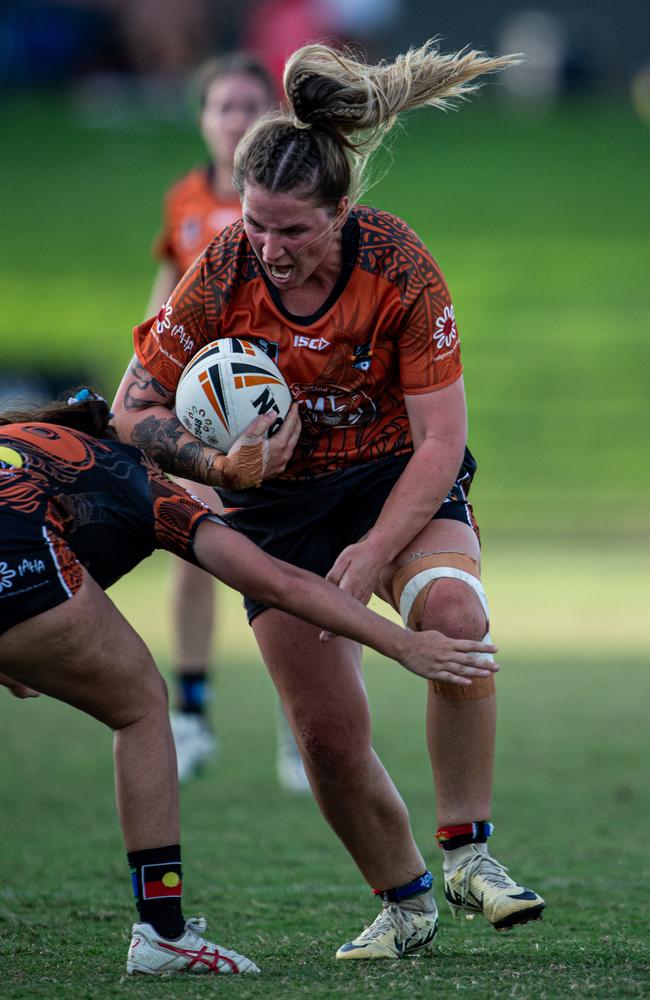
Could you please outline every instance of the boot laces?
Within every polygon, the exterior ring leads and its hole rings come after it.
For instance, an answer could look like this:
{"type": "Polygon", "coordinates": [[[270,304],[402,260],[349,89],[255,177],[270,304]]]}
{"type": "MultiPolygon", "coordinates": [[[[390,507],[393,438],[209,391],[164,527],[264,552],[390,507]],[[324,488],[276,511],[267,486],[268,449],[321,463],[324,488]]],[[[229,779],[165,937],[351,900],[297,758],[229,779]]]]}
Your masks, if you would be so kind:
{"type": "Polygon", "coordinates": [[[189,918],[185,924],[185,931],[190,931],[198,935],[203,935],[207,928],[207,921],[205,917],[189,918]]]}
{"type": "Polygon", "coordinates": [[[508,869],[493,858],[488,854],[476,854],[465,866],[463,873],[462,893],[465,898],[470,890],[470,882],[473,876],[478,874],[490,885],[498,889],[504,889],[516,883],[507,875],[508,869]]]}
{"type": "Polygon", "coordinates": [[[411,929],[409,925],[410,914],[402,910],[398,904],[392,903],[384,907],[372,924],[359,936],[368,941],[374,940],[387,932],[395,930],[402,939],[408,936],[411,929]]]}

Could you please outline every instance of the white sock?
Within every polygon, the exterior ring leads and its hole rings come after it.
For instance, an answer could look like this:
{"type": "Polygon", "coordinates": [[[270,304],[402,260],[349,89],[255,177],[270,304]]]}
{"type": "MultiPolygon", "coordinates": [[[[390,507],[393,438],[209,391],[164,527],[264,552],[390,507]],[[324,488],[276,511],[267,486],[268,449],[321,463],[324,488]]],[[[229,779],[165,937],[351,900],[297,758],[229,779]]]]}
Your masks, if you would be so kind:
{"type": "Polygon", "coordinates": [[[437,908],[433,895],[432,890],[428,890],[427,892],[412,896],[402,900],[398,904],[401,908],[412,912],[429,913],[435,912],[437,908]]]}
{"type": "Polygon", "coordinates": [[[443,871],[445,876],[449,876],[462,864],[477,854],[482,854],[487,855],[487,843],[470,843],[451,850],[445,850],[443,847],[443,871]]]}

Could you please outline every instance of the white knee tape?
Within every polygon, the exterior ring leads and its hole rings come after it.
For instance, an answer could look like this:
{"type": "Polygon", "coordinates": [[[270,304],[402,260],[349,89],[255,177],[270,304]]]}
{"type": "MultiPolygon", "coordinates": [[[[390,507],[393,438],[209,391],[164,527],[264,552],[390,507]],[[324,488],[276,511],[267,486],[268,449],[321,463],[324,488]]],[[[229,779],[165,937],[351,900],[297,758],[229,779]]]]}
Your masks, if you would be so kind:
{"type": "MultiPolygon", "coordinates": [[[[469,586],[477,594],[487,621],[489,621],[489,608],[486,595],[479,579],[464,571],[453,567],[440,566],[425,569],[413,576],[406,584],[400,597],[399,609],[403,622],[407,624],[412,607],[419,593],[423,587],[437,579],[444,578],[450,578],[460,580],[469,586]]],[[[489,631],[482,641],[489,642],[489,631]]]]}

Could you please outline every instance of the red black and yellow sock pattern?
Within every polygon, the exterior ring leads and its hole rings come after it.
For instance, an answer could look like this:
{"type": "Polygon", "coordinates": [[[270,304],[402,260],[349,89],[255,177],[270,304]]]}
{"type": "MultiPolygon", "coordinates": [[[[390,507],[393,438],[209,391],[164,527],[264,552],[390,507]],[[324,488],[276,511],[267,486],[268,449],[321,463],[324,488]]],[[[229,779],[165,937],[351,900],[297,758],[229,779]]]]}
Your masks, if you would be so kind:
{"type": "Polygon", "coordinates": [[[141,922],[148,923],[163,937],[171,939],[179,937],[183,933],[185,924],[182,911],[182,871],[180,845],[171,845],[164,847],[131,852],[127,856],[131,871],[131,875],[136,904],[141,922]]]}
{"type": "Polygon", "coordinates": [[[473,843],[485,843],[492,834],[494,829],[493,823],[485,820],[462,824],[442,826],[438,828],[435,836],[439,846],[445,850],[452,850],[473,843]]]}

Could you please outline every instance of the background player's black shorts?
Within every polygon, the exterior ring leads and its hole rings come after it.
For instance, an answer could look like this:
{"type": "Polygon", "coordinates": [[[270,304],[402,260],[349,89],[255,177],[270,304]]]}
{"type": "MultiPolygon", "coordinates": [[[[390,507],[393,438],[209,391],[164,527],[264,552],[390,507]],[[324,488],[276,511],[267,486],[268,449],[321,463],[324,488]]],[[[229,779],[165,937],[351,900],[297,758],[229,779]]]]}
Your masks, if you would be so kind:
{"type": "MultiPolygon", "coordinates": [[[[343,548],[360,540],[375,523],[389,494],[411,457],[407,454],[381,459],[308,481],[270,480],[257,489],[238,492],[219,491],[227,521],[271,555],[325,577],[343,548]]],[[[468,525],[478,534],[478,528],[467,498],[476,467],[474,457],[467,449],[457,480],[434,517],[456,520],[468,525]]],[[[246,596],[244,601],[250,623],[267,606],[246,596]]]]}

